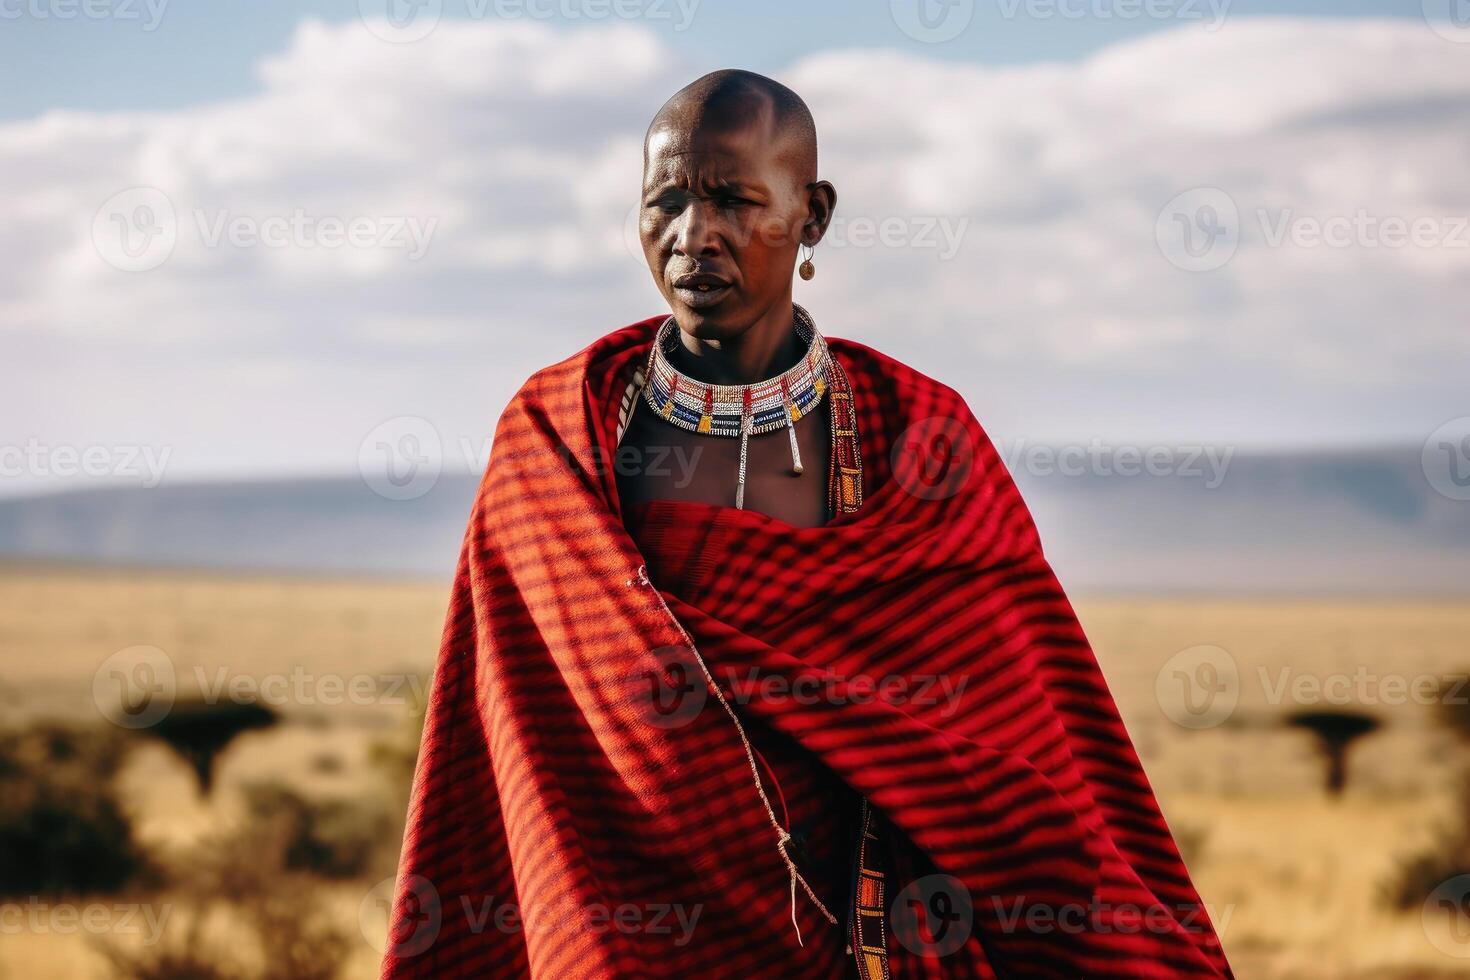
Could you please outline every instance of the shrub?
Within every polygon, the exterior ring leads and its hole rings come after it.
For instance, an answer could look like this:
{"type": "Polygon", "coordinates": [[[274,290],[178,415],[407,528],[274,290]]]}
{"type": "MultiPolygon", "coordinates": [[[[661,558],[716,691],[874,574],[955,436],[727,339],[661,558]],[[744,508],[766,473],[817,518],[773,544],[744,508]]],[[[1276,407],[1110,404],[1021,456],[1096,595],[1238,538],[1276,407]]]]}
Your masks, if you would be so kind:
{"type": "Polygon", "coordinates": [[[154,871],[135,837],[133,823],[118,799],[111,779],[123,750],[115,732],[58,725],[41,725],[22,731],[0,732],[0,869],[0,895],[116,893],[154,871]]]}
{"type": "Polygon", "coordinates": [[[353,878],[371,871],[379,852],[393,836],[394,821],[380,800],[375,798],[311,800],[278,783],[264,783],[245,787],[246,801],[252,820],[264,824],[275,824],[279,835],[282,867],[287,870],[313,872],[329,878],[353,878]]]}
{"type": "Polygon", "coordinates": [[[1381,896],[1389,906],[1399,910],[1408,910],[1420,907],[1440,885],[1452,878],[1470,873],[1470,775],[1462,778],[1457,801],[1456,818],[1435,827],[1433,840],[1426,850],[1402,857],[1391,876],[1382,887],[1381,896]]]}
{"type": "MultiPolygon", "coordinates": [[[[129,946],[104,938],[97,943],[121,980],[335,980],[352,947],[349,934],[334,921],[320,875],[287,868],[297,827],[252,805],[244,825],[205,840],[174,858],[169,877],[187,912],[186,919],[153,948],[129,946]],[[219,921],[233,927],[225,936],[209,934],[206,924],[219,921]],[[255,942],[240,943],[240,928],[255,942]]],[[[261,802],[290,796],[273,785],[259,796],[261,802]]]]}

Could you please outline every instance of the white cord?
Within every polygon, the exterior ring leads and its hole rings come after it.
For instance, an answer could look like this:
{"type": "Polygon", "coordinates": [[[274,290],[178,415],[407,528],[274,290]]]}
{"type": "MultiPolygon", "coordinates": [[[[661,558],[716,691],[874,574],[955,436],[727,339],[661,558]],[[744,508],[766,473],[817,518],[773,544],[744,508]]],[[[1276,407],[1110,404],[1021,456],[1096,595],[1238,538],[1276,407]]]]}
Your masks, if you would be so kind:
{"type": "Polygon", "coordinates": [[[724,695],[684,627],[673,614],[661,593],[648,577],[645,564],[638,567],[638,581],[652,588],[657,599],[688,645],[716,698],[734,723],[745,751],[759,797],[777,834],[777,846],[791,878],[792,898],[792,920],[796,930],[799,945],[804,946],[796,916],[796,887],[798,883],[821,913],[831,924],[836,925],[838,920],[824,905],[800,873],[785,848],[792,836],[781,826],[763,786],[752,746],[741,722],[724,695]]]}

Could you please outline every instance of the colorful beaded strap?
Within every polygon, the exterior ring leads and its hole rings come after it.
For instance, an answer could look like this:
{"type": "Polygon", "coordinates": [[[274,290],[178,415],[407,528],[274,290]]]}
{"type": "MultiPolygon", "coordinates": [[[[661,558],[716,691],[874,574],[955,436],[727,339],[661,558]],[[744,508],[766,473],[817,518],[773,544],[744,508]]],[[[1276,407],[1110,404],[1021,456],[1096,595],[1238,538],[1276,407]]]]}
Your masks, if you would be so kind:
{"type": "Polygon", "coordinates": [[[890,980],[885,924],[886,911],[885,890],[886,879],[882,863],[882,850],[879,832],[881,822],[868,800],[863,797],[860,834],[856,863],[855,891],[849,913],[851,917],[848,939],[848,952],[854,955],[860,980],[890,980]]]}
{"type": "Polygon", "coordinates": [[[829,359],[830,393],[829,413],[830,417],[831,449],[828,484],[829,514],[833,516],[859,511],[863,500],[863,478],[860,445],[850,383],[844,369],[834,356],[829,359]]]}

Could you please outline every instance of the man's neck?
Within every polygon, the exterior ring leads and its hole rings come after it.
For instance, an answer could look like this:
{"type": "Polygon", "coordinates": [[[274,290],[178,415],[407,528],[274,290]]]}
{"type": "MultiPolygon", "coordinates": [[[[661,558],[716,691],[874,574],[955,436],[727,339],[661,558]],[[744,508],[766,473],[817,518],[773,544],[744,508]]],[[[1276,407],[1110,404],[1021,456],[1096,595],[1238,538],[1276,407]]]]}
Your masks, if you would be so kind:
{"type": "Polygon", "coordinates": [[[774,304],[771,309],[737,337],[725,342],[698,339],[680,331],[681,345],[674,350],[671,360],[677,369],[693,378],[714,385],[734,385],[749,384],[779,375],[798,362],[806,349],[795,329],[792,304],[789,298],[774,304]]]}

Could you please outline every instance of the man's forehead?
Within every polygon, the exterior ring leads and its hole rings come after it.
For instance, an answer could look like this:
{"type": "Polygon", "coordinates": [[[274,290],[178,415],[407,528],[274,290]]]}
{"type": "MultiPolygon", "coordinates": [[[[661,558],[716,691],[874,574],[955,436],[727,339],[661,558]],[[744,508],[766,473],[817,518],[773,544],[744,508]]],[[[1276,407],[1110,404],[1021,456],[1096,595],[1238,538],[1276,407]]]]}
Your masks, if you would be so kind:
{"type": "Polygon", "coordinates": [[[701,127],[692,131],[676,127],[658,128],[650,133],[646,146],[644,175],[650,180],[667,177],[679,171],[698,169],[701,173],[734,175],[764,169],[780,157],[783,149],[782,142],[766,135],[766,129],[761,127],[701,127]]]}
{"type": "Polygon", "coordinates": [[[780,135],[774,131],[775,115],[766,104],[738,117],[722,114],[716,117],[680,114],[661,117],[650,130],[646,143],[646,150],[649,156],[696,152],[709,153],[744,153],[751,144],[770,144],[780,135]]]}
{"type": "Polygon", "coordinates": [[[681,186],[719,186],[752,188],[769,187],[773,180],[781,182],[772,167],[781,164],[763,149],[756,153],[720,152],[710,150],[674,151],[650,157],[644,169],[643,184],[646,190],[669,184],[681,186]]]}

